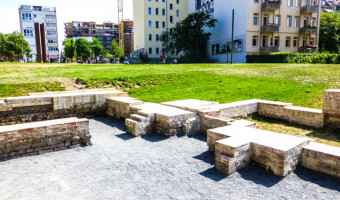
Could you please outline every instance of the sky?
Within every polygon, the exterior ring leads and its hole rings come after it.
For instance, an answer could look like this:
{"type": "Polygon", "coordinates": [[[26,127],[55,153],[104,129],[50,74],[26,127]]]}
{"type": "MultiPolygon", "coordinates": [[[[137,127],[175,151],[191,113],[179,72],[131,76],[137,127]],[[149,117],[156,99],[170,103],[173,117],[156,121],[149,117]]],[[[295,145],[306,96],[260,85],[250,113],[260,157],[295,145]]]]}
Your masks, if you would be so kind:
{"type": "MultiPolygon", "coordinates": [[[[58,33],[59,41],[59,45],[64,39],[64,23],[70,21],[96,21],[97,23],[101,23],[105,21],[118,22],[117,4],[117,0],[0,0],[0,33],[9,33],[15,31],[20,31],[19,10],[18,12],[19,5],[36,5],[56,7],[57,9],[58,33]]],[[[133,19],[133,7],[132,0],[124,0],[124,19],[133,19]]]]}

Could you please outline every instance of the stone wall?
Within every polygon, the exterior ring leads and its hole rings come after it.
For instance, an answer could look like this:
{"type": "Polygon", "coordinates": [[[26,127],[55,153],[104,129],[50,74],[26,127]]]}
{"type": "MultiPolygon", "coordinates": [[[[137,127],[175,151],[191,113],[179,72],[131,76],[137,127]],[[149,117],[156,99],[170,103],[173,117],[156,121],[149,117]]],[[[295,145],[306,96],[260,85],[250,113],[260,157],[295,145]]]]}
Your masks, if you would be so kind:
{"type": "Polygon", "coordinates": [[[336,89],[332,90],[328,90],[324,91],[323,104],[323,112],[325,115],[325,125],[337,128],[340,128],[340,89],[336,89]]]}
{"type": "Polygon", "coordinates": [[[67,118],[66,119],[50,120],[51,121],[37,122],[5,126],[0,127],[0,160],[5,160],[25,156],[37,155],[49,152],[62,150],[75,147],[82,145],[91,145],[91,138],[89,130],[89,122],[87,119],[67,118]]]}
{"type": "Polygon", "coordinates": [[[258,114],[261,116],[288,121],[317,128],[320,128],[324,126],[324,115],[322,111],[323,110],[300,107],[293,106],[291,103],[278,102],[272,101],[259,101],[258,110],[258,114]]]}
{"type": "Polygon", "coordinates": [[[312,142],[312,143],[307,146],[303,148],[302,159],[301,165],[305,167],[316,171],[317,171],[334,176],[340,178],[340,148],[321,144],[312,142]]]}
{"type": "Polygon", "coordinates": [[[32,94],[31,96],[15,97],[0,99],[0,126],[47,120],[78,116],[79,117],[90,115],[99,116],[105,116],[107,108],[107,97],[114,97],[127,96],[127,93],[111,90],[98,90],[91,91],[93,90],[65,92],[56,92],[37,94],[32,94]]]}

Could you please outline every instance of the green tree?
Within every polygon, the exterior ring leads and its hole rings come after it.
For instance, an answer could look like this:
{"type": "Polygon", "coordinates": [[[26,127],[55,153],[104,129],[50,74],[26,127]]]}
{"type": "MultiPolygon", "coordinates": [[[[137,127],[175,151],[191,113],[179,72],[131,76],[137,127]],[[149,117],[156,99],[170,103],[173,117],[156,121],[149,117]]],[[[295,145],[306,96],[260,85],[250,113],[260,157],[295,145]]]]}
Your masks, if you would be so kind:
{"type": "Polygon", "coordinates": [[[218,21],[210,17],[212,16],[204,12],[196,12],[191,14],[190,14],[180,23],[176,27],[167,30],[162,33],[160,39],[166,51],[174,55],[177,55],[182,52],[184,54],[183,57],[191,58],[193,60],[197,62],[201,62],[208,59],[207,50],[206,48],[208,40],[210,39],[211,33],[203,31],[207,28],[213,28],[218,21]]]}
{"type": "Polygon", "coordinates": [[[4,49],[5,45],[6,39],[4,34],[0,33],[0,53],[3,54],[4,54],[4,51],[5,47],[4,49]]]}
{"type": "Polygon", "coordinates": [[[64,50],[64,54],[66,58],[68,58],[72,60],[75,56],[75,49],[76,51],[75,43],[73,39],[67,39],[63,41],[64,50]]]}
{"type": "Polygon", "coordinates": [[[78,38],[75,42],[76,52],[77,56],[81,57],[81,61],[83,62],[83,60],[85,57],[87,61],[87,59],[90,55],[90,44],[86,39],[82,38],[78,38]]]}
{"type": "Polygon", "coordinates": [[[118,59],[123,56],[122,51],[119,46],[117,42],[114,40],[112,42],[112,48],[110,50],[110,54],[114,57],[112,58],[118,59]]]}
{"type": "MultiPolygon", "coordinates": [[[[91,49],[94,56],[97,58],[97,56],[103,55],[102,54],[104,49],[100,43],[99,42],[97,38],[93,38],[93,39],[90,45],[91,45],[91,49]]],[[[97,62],[97,59],[96,60],[97,62]]]]}
{"type": "Polygon", "coordinates": [[[28,57],[31,51],[29,45],[20,32],[14,32],[9,34],[3,35],[1,35],[1,48],[3,52],[2,53],[8,56],[17,57],[18,61],[22,55],[25,54],[26,54],[28,57]]]}
{"type": "Polygon", "coordinates": [[[322,52],[339,53],[340,51],[340,17],[339,13],[335,12],[333,13],[329,13],[323,12],[322,14],[321,12],[320,23],[319,46],[319,51],[322,52]]]}

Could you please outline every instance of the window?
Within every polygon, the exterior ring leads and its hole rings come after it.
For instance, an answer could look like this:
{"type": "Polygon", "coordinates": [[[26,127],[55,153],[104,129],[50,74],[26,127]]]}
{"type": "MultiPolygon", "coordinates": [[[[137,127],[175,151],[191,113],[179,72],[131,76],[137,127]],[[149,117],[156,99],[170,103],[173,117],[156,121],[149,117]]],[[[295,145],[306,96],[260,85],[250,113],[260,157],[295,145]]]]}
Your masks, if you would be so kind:
{"type": "Polygon", "coordinates": [[[179,0],[176,0],[176,3],[179,4],[180,3],[179,0]]]}
{"type": "Polygon", "coordinates": [[[176,10],[176,16],[179,17],[180,15],[180,11],[178,10],[176,10]]]}
{"type": "Polygon", "coordinates": [[[288,0],[288,6],[291,7],[292,5],[292,0],[288,0]]]}
{"type": "Polygon", "coordinates": [[[296,0],[296,7],[299,7],[300,1],[301,0],[296,0]]]}
{"type": "Polygon", "coordinates": [[[276,15],[275,18],[275,24],[280,25],[280,15],[276,15]]]}
{"type": "Polygon", "coordinates": [[[279,47],[279,37],[277,36],[275,36],[274,42],[274,46],[277,47],[279,47]]]}
{"type": "Polygon", "coordinates": [[[253,36],[252,42],[252,46],[255,47],[259,46],[258,45],[258,36],[253,36]]]}
{"type": "Polygon", "coordinates": [[[311,38],[310,41],[310,45],[314,45],[314,38],[311,38]]]}
{"type": "Polygon", "coordinates": [[[265,36],[263,36],[262,41],[262,46],[265,47],[267,46],[267,37],[265,36]]]}
{"type": "Polygon", "coordinates": [[[258,3],[258,0],[254,0],[254,3],[258,3]]]}
{"type": "Polygon", "coordinates": [[[152,28],[152,21],[150,19],[148,22],[148,27],[151,28],[152,28]]]}
{"type": "Polygon", "coordinates": [[[299,17],[295,16],[294,21],[294,26],[295,28],[299,27],[299,17]]]}
{"type": "Polygon", "coordinates": [[[291,39],[290,37],[286,37],[286,47],[289,48],[290,47],[291,39]]]}
{"type": "Polygon", "coordinates": [[[32,14],[30,13],[22,13],[22,20],[32,20],[32,14]]]}
{"type": "Polygon", "coordinates": [[[263,25],[267,25],[268,21],[268,15],[266,14],[264,14],[263,19],[263,25]]]}
{"type": "Polygon", "coordinates": [[[166,28],[166,24],[163,20],[162,24],[162,28],[166,28]]]}
{"type": "Polygon", "coordinates": [[[173,23],[173,16],[170,16],[170,23],[173,23]]]}
{"type": "Polygon", "coordinates": [[[33,31],[29,29],[24,29],[24,36],[32,37],[33,35],[33,31]]]}
{"type": "Polygon", "coordinates": [[[258,16],[259,16],[256,12],[253,16],[253,25],[257,26],[258,24],[258,16]]]}
{"type": "Polygon", "coordinates": [[[314,27],[315,23],[315,18],[313,16],[311,19],[310,25],[313,25],[314,27]]]}
{"type": "Polygon", "coordinates": [[[292,17],[291,16],[287,16],[287,27],[291,27],[291,19],[292,17]]]}
{"type": "Polygon", "coordinates": [[[311,0],[311,5],[314,6],[316,5],[316,0],[311,0]]]}
{"type": "Polygon", "coordinates": [[[155,11],[155,15],[159,15],[159,8],[156,8],[155,11]]]}
{"type": "Polygon", "coordinates": [[[172,9],[173,11],[173,4],[171,2],[169,6],[171,11],[172,9]]]}
{"type": "Polygon", "coordinates": [[[156,54],[159,54],[159,48],[156,48],[156,54]]]}
{"type": "Polygon", "coordinates": [[[159,28],[159,21],[156,21],[156,28],[159,28]]]}
{"type": "Polygon", "coordinates": [[[152,52],[152,48],[149,48],[149,53],[151,56],[152,52]]]}
{"type": "Polygon", "coordinates": [[[156,34],[156,41],[159,41],[159,34],[156,34]]]}
{"type": "Polygon", "coordinates": [[[152,10],[149,6],[148,10],[148,14],[151,15],[152,14],[152,10]]]}
{"type": "Polygon", "coordinates": [[[38,15],[34,14],[34,18],[37,18],[37,16],[38,15]]]}
{"type": "Polygon", "coordinates": [[[149,34],[149,41],[152,41],[152,34],[149,34]]]}
{"type": "Polygon", "coordinates": [[[293,47],[297,47],[297,39],[298,38],[294,37],[293,42],[293,47]]]}
{"type": "Polygon", "coordinates": [[[165,16],[165,9],[162,9],[162,15],[165,16]]]}

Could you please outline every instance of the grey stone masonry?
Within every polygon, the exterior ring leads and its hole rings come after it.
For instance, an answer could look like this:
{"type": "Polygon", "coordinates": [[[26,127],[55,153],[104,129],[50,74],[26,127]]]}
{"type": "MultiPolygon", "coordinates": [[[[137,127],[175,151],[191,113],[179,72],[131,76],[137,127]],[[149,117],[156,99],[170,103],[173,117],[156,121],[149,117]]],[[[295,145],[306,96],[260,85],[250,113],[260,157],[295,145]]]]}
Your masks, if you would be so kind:
{"type": "Polygon", "coordinates": [[[91,136],[89,130],[89,122],[87,119],[69,118],[64,119],[60,119],[47,121],[5,126],[0,126],[0,160],[5,160],[25,156],[37,155],[49,152],[62,150],[81,145],[92,145],[91,140],[91,136]]]}

